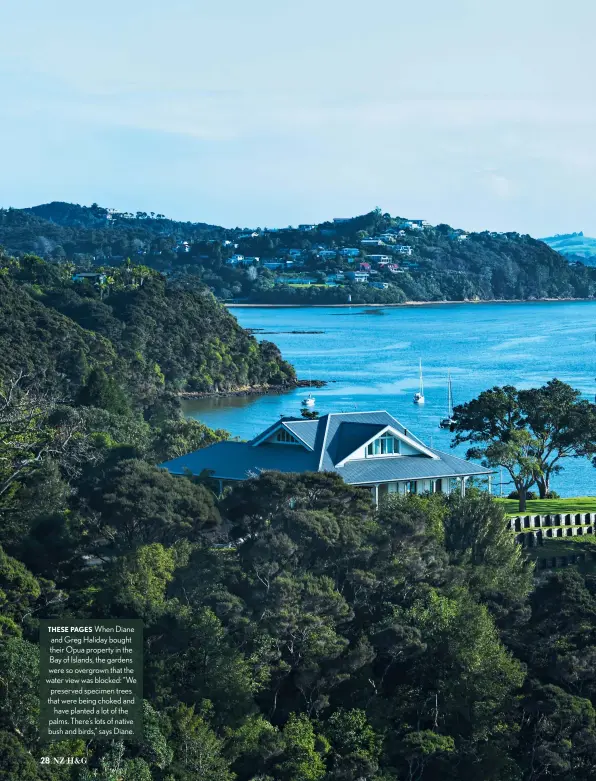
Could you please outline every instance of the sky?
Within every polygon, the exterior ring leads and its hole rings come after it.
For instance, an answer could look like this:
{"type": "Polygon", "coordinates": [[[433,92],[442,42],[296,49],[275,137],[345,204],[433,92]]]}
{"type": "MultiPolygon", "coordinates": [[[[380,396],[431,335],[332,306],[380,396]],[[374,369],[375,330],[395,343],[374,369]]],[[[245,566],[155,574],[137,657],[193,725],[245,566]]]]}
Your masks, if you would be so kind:
{"type": "Polygon", "coordinates": [[[577,231],[596,236],[596,59],[593,54],[596,3],[591,0],[381,0],[217,0],[102,0],[101,4],[67,0],[0,0],[0,207],[23,207],[55,200],[101,205],[127,211],[154,211],[175,218],[233,226],[272,227],[357,215],[378,207],[393,214],[473,230],[513,230],[538,236],[577,231]]]}

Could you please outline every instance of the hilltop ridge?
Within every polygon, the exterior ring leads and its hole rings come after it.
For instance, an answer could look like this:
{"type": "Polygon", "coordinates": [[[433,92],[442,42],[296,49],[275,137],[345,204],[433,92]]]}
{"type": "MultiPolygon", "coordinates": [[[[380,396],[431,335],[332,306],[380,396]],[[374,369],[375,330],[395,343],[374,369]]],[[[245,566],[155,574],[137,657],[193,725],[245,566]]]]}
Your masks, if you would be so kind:
{"type": "Polygon", "coordinates": [[[424,220],[393,216],[378,209],[362,215],[282,228],[225,228],[200,222],[179,222],[154,213],[138,212],[134,214],[101,207],[54,202],[25,209],[0,209],[0,244],[17,256],[32,252],[54,263],[72,262],[77,270],[120,267],[128,258],[165,274],[173,284],[183,288],[208,287],[219,299],[257,303],[400,303],[405,301],[532,300],[543,298],[590,298],[596,295],[596,272],[550,248],[547,243],[519,233],[469,232],[445,224],[431,225],[424,220]]]}
{"type": "Polygon", "coordinates": [[[585,265],[596,266],[596,238],[588,237],[581,231],[568,234],[558,234],[540,239],[553,249],[573,261],[578,261],[585,265]]]}

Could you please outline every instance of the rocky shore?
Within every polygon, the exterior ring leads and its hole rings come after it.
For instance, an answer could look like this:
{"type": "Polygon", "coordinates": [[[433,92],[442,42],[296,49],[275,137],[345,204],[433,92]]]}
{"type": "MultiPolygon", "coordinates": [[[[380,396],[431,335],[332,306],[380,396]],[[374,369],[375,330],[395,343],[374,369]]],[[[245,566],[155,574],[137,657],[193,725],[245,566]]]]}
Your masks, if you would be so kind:
{"type": "Polygon", "coordinates": [[[277,394],[290,391],[299,388],[319,388],[325,386],[328,382],[321,380],[297,380],[294,382],[289,382],[282,385],[271,385],[247,386],[229,390],[212,391],[204,392],[182,391],[178,393],[179,398],[184,399],[195,399],[219,397],[247,396],[254,395],[277,394]]]}

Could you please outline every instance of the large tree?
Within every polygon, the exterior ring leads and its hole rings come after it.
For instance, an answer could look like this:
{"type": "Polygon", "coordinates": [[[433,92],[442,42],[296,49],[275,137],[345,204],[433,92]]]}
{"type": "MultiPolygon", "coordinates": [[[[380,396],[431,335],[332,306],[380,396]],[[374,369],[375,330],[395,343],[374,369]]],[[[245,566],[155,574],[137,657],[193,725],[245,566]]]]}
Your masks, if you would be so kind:
{"type": "Polygon", "coordinates": [[[581,398],[581,392],[554,378],[541,388],[520,391],[513,386],[495,387],[482,393],[476,398],[455,408],[453,430],[456,435],[452,446],[467,442],[475,445],[468,452],[468,457],[482,459],[488,466],[503,467],[508,471],[519,495],[520,511],[525,511],[527,490],[536,483],[543,499],[549,494],[551,476],[563,470],[562,459],[584,457],[596,453],[596,405],[581,398]]]}
{"type": "Polygon", "coordinates": [[[554,378],[541,388],[525,390],[520,390],[518,395],[519,403],[527,425],[538,444],[536,455],[542,467],[535,475],[541,498],[545,498],[550,490],[550,479],[563,469],[562,459],[590,456],[596,454],[596,405],[581,397],[581,392],[554,378]]]}

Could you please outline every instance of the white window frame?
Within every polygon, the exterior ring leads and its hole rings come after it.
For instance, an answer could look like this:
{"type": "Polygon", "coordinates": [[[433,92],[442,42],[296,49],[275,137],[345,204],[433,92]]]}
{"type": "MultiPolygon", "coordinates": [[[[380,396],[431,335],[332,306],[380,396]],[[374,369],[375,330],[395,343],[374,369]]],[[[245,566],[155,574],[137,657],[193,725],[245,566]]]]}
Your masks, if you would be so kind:
{"type": "Polygon", "coordinates": [[[365,454],[367,458],[374,458],[400,455],[401,449],[401,442],[399,439],[389,432],[385,432],[366,445],[365,454]],[[393,441],[393,448],[392,452],[381,452],[382,448],[381,442],[391,440],[393,441]],[[379,452],[374,452],[378,443],[379,447],[379,452]]]}

